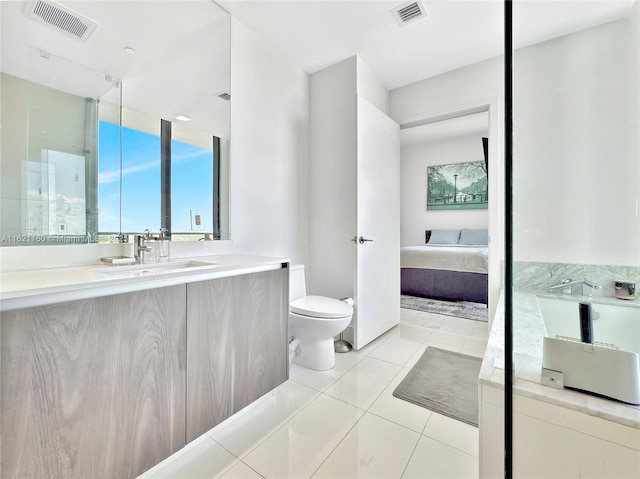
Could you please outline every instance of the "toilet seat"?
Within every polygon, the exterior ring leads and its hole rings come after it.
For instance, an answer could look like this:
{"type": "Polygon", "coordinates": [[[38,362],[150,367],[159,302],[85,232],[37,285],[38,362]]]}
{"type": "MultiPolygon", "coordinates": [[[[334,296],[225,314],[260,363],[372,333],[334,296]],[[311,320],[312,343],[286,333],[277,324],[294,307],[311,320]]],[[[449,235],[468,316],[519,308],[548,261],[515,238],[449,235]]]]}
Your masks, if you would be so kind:
{"type": "Polygon", "coordinates": [[[334,319],[347,317],[353,314],[353,307],[346,302],[331,298],[311,295],[300,298],[295,300],[290,303],[290,311],[303,316],[307,316],[320,319],[334,319]]]}

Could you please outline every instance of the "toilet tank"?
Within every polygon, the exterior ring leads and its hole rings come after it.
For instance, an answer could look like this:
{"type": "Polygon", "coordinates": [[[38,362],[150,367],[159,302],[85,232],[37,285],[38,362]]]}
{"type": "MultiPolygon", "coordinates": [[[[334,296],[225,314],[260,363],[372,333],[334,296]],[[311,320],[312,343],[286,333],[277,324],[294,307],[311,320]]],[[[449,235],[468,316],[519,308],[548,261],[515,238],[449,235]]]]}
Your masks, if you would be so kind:
{"type": "Polygon", "coordinates": [[[306,296],[306,291],[305,274],[304,265],[296,264],[297,265],[292,264],[290,267],[290,275],[289,280],[290,284],[289,295],[289,301],[293,301],[299,298],[306,296]]]}

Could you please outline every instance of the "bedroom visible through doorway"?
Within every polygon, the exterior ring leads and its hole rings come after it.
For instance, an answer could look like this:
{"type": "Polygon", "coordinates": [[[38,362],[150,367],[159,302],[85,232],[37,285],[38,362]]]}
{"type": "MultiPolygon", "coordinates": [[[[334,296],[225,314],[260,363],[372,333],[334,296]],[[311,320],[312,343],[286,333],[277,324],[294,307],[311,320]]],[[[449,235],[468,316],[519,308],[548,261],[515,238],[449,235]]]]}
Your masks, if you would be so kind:
{"type": "Polygon", "coordinates": [[[436,117],[403,125],[400,133],[401,157],[401,294],[407,297],[423,298],[438,301],[479,303],[480,307],[488,305],[489,247],[489,197],[488,176],[489,112],[487,106],[436,117]]]}

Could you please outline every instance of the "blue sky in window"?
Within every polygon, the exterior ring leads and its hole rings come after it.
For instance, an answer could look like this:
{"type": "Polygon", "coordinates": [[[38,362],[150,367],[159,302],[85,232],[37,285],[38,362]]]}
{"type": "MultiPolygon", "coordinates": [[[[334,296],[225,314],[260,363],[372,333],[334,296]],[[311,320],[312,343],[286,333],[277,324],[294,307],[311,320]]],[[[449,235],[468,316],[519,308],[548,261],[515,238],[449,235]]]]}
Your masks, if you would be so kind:
{"type": "Polygon", "coordinates": [[[196,231],[213,232],[212,224],[213,216],[213,151],[174,140],[172,144],[172,212],[172,232],[191,232],[191,211],[197,211],[201,216],[203,224],[201,229],[196,231]]]}
{"type": "Polygon", "coordinates": [[[120,176],[119,172],[120,166],[119,133],[119,127],[111,123],[99,121],[99,154],[98,177],[98,206],[99,210],[98,223],[99,232],[120,232],[120,176]]]}
{"type": "MultiPolygon", "coordinates": [[[[160,228],[160,137],[128,128],[123,128],[122,209],[122,232],[142,232],[148,228],[153,232],[158,232],[160,228]]],[[[191,232],[191,211],[196,211],[201,214],[204,223],[201,231],[212,232],[212,186],[213,170],[212,151],[178,141],[172,141],[172,232],[191,232]]],[[[99,231],[120,231],[119,218],[120,179],[119,126],[101,121],[100,126],[99,177],[99,231]]]]}

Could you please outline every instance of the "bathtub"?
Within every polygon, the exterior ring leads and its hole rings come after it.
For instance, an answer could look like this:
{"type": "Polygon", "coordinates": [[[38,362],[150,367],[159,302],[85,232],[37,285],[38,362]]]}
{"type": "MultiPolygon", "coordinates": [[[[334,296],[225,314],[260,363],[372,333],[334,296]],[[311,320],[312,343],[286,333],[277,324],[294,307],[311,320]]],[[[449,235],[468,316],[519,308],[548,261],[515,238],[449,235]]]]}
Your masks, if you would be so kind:
{"type": "Polygon", "coordinates": [[[592,310],[594,314],[593,327],[593,344],[580,343],[579,301],[562,298],[538,297],[538,303],[546,330],[546,335],[543,340],[542,384],[558,388],[566,387],[636,405],[640,404],[640,309],[635,305],[592,303],[592,310]]]}
{"type": "MultiPolygon", "coordinates": [[[[621,305],[592,303],[592,311],[599,313],[599,317],[593,321],[593,337],[595,342],[611,344],[625,351],[640,353],[640,308],[637,304],[627,305],[621,302],[621,305]]],[[[580,325],[578,307],[579,302],[575,300],[543,297],[539,296],[538,302],[545,326],[549,337],[563,336],[567,337],[580,338],[580,325]]]]}

